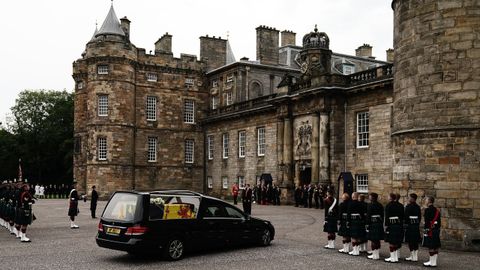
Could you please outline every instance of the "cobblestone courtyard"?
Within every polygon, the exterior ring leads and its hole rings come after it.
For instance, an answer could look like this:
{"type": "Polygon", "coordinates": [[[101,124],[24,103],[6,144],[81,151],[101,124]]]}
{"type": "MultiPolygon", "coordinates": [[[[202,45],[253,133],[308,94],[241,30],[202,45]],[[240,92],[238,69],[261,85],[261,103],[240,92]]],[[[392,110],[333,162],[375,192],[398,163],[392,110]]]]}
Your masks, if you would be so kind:
{"type": "MultiPolygon", "coordinates": [[[[323,211],[312,209],[300,209],[289,206],[253,206],[253,215],[272,221],[277,232],[276,237],[271,246],[266,248],[259,247],[232,249],[224,251],[216,251],[199,254],[190,254],[180,262],[170,262],[157,258],[140,259],[131,257],[125,253],[97,247],[94,239],[99,219],[93,220],[89,217],[89,203],[80,202],[80,214],[78,220],[79,230],[71,230],[67,219],[67,200],[40,200],[34,207],[37,219],[28,231],[28,236],[33,240],[30,244],[21,243],[2,229],[0,233],[0,253],[1,269],[168,269],[328,269],[395,269],[423,269],[421,262],[427,259],[427,251],[420,249],[420,261],[416,263],[408,263],[388,264],[382,261],[370,261],[364,256],[356,257],[340,254],[336,251],[324,249],[325,236],[322,232],[323,218],[323,211]]],[[[478,253],[453,252],[440,250],[439,269],[478,269],[480,258],[478,253]]],[[[106,202],[99,202],[98,212],[101,212],[106,202]]],[[[402,250],[402,258],[409,253],[405,246],[402,250]]],[[[381,255],[386,256],[387,250],[384,244],[381,255]]],[[[340,242],[338,238],[335,246],[340,247],[340,242]]]]}

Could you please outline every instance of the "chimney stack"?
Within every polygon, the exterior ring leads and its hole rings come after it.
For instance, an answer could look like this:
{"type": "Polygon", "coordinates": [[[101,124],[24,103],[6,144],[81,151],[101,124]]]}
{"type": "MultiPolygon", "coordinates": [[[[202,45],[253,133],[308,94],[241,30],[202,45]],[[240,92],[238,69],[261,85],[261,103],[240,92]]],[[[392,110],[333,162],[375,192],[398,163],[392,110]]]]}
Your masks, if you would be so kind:
{"type": "Polygon", "coordinates": [[[257,38],[256,42],[257,54],[257,61],[260,61],[260,63],[270,65],[279,65],[279,31],[274,28],[266,26],[260,26],[256,28],[257,38]]]}
{"type": "Polygon", "coordinates": [[[120,19],[121,23],[121,27],[127,38],[129,41],[130,35],[130,21],[126,16],[120,19]]]}
{"type": "Polygon", "coordinates": [[[296,33],[293,32],[288,30],[285,30],[281,32],[281,47],[288,46],[286,45],[291,45],[295,46],[296,44],[296,33]]]}
{"type": "Polygon", "coordinates": [[[394,49],[389,48],[391,49],[386,50],[386,61],[388,62],[392,62],[393,64],[394,58],[394,49]]]}
{"type": "Polygon", "coordinates": [[[372,49],[373,47],[368,44],[363,44],[363,45],[359,47],[355,50],[356,54],[356,56],[361,57],[370,58],[374,59],[375,57],[372,56],[372,49]]]}
{"type": "Polygon", "coordinates": [[[215,36],[211,37],[210,38],[208,35],[200,37],[200,60],[207,62],[207,71],[209,71],[220,67],[226,65],[227,57],[227,40],[220,37],[216,38],[215,36]]]}
{"type": "Polygon", "coordinates": [[[167,31],[155,44],[155,52],[167,54],[172,54],[172,35],[169,35],[167,31]]]}

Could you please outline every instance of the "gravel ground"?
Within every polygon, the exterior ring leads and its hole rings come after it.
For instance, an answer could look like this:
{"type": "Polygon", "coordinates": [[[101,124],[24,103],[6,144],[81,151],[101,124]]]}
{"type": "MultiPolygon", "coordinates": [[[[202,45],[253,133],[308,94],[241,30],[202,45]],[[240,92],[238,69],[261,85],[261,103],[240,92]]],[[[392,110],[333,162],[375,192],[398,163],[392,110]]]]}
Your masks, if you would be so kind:
{"type": "MultiPolygon", "coordinates": [[[[363,256],[357,257],[341,254],[334,250],[327,250],[322,247],[326,244],[326,235],[322,232],[323,224],[323,210],[295,208],[291,206],[253,206],[253,216],[269,220],[274,224],[276,231],[276,238],[269,247],[257,247],[212,251],[187,255],[183,260],[176,262],[165,261],[160,258],[134,258],[125,253],[101,248],[96,245],[94,238],[96,233],[98,221],[89,217],[89,203],[80,203],[80,214],[77,219],[80,230],[70,230],[67,214],[67,200],[40,200],[34,207],[37,219],[27,232],[28,237],[33,241],[29,243],[22,243],[4,230],[0,230],[0,269],[158,269],[308,269],[376,269],[425,269],[421,262],[427,260],[428,253],[424,248],[419,251],[420,261],[416,263],[406,262],[391,264],[380,261],[372,261],[363,256]]],[[[479,269],[480,257],[478,253],[455,252],[440,250],[437,269],[479,269]]],[[[387,256],[387,247],[383,244],[381,256],[387,256]]],[[[404,247],[401,252],[403,258],[410,252],[404,247]]],[[[106,202],[100,202],[98,207],[100,214],[106,202]]],[[[336,247],[340,248],[341,242],[337,239],[336,247]]]]}

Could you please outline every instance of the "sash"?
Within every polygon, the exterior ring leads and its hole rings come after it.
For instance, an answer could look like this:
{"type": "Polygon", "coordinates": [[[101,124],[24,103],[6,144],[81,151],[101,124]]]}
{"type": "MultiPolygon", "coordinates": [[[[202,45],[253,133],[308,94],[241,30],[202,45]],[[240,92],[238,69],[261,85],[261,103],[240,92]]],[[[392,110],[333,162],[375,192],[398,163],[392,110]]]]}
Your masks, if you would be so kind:
{"type": "Polygon", "coordinates": [[[433,233],[433,228],[439,217],[440,212],[437,208],[436,211],[436,212],[434,217],[430,223],[428,234],[429,237],[432,237],[433,233]]]}
{"type": "Polygon", "coordinates": [[[337,202],[336,198],[334,198],[334,200],[328,211],[328,213],[331,213],[333,210],[337,202]]]}

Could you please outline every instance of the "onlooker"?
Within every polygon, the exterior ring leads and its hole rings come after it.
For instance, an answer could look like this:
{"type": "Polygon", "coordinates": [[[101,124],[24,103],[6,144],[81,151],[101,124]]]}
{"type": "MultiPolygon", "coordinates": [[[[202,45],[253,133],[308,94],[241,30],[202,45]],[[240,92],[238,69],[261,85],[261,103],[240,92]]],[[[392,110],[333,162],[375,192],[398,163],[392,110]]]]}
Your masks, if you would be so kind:
{"type": "Polygon", "coordinates": [[[90,204],[91,216],[94,220],[96,217],[96,210],[98,198],[98,194],[96,190],[96,185],[92,186],[91,202],[90,204]]]}
{"type": "Polygon", "coordinates": [[[237,206],[237,202],[239,190],[238,185],[235,183],[234,182],[232,189],[231,193],[232,193],[233,198],[235,206],[236,204],[237,206]]]}

